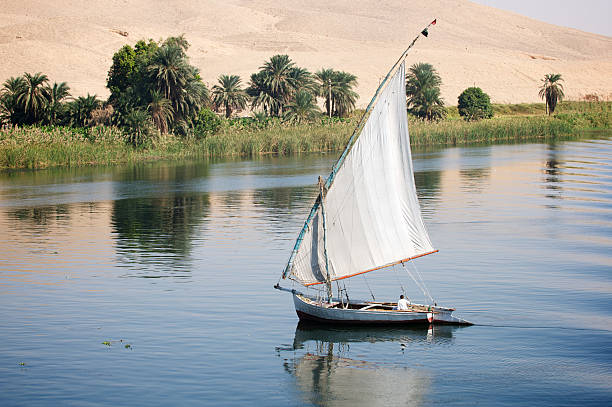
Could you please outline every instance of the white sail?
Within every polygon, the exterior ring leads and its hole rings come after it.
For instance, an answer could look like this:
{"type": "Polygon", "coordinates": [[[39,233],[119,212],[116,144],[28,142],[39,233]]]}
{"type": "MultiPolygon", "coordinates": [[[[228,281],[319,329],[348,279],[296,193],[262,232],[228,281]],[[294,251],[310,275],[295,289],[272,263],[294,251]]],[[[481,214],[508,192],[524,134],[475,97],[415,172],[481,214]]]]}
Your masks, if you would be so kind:
{"type": "MultiPolygon", "coordinates": [[[[405,79],[405,63],[402,62],[381,93],[360,134],[339,168],[323,202],[326,218],[327,255],[330,279],[336,280],[390,265],[403,260],[420,256],[434,251],[422,219],[414,182],[406,108],[405,79]]],[[[326,282],[326,273],[321,206],[316,204],[314,215],[306,225],[296,245],[296,251],[289,265],[289,277],[305,285],[326,282]]]]}

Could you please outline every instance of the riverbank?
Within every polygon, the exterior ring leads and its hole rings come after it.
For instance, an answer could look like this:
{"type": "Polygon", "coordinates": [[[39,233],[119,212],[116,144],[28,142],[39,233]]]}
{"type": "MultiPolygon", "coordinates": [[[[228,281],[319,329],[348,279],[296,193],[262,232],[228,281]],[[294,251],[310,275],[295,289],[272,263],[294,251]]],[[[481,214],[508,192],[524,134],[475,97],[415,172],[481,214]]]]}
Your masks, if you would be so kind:
{"type": "MultiPolygon", "coordinates": [[[[0,129],[0,168],[6,169],[21,168],[43,168],[53,166],[77,166],[158,160],[195,159],[207,157],[241,156],[252,157],[264,154],[286,155],[317,152],[338,151],[344,148],[357,123],[362,112],[358,112],[346,120],[328,121],[299,125],[290,125],[274,121],[263,126],[255,124],[246,124],[239,121],[225,122],[217,132],[202,139],[182,138],[172,135],[159,135],[144,146],[134,146],[126,141],[128,137],[115,127],[72,128],[68,127],[32,127],[0,129]]],[[[544,104],[494,105],[496,117],[476,122],[467,122],[459,118],[455,107],[449,107],[447,119],[432,123],[410,119],[411,143],[416,146],[453,145],[472,143],[492,143],[524,140],[555,139],[578,135],[586,130],[612,128],[612,102],[563,102],[553,117],[543,116],[544,104]]]]}

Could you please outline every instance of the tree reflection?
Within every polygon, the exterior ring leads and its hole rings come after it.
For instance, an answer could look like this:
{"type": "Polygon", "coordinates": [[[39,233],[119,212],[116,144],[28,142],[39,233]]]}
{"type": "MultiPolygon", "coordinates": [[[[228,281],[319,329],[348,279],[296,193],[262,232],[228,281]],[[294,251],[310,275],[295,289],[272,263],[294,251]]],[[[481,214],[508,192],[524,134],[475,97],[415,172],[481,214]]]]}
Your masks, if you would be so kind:
{"type": "Polygon", "coordinates": [[[264,189],[258,189],[254,191],[253,200],[254,204],[265,212],[272,225],[282,229],[289,225],[294,225],[294,221],[291,216],[297,214],[307,214],[316,197],[317,191],[315,184],[306,186],[283,187],[264,189]]]}
{"type": "MultiPolygon", "coordinates": [[[[558,156],[558,146],[555,144],[549,144],[548,156],[545,162],[544,174],[545,188],[547,189],[546,198],[555,199],[563,199],[563,189],[561,185],[562,179],[561,180],[560,162],[558,156]]],[[[548,205],[552,208],[556,208],[556,205],[548,205]]]]}
{"type": "Polygon", "coordinates": [[[209,216],[210,206],[210,197],[208,193],[202,192],[185,191],[190,183],[206,177],[208,173],[208,166],[205,162],[195,164],[169,165],[137,165],[121,172],[115,178],[122,178],[115,185],[115,194],[126,198],[113,200],[111,216],[111,225],[116,236],[118,252],[129,257],[136,256],[138,262],[165,262],[176,263],[177,257],[184,259],[190,252],[196,228],[209,216]],[[164,253],[174,254],[168,258],[158,255],[164,253]]]}
{"type": "Polygon", "coordinates": [[[12,209],[6,212],[9,218],[19,221],[15,226],[20,227],[20,222],[27,228],[34,226],[46,228],[57,221],[67,221],[70,217],[70,212],[69,205],[65,204],[60,205],[44,206],[12,209]]]}
{"type": "Polygon", "coordinates": [[[431,171],[422,171],[414,172],[415,185],[422,213],[424,214],[435,209],[435,204],[441,192],[441,178],[442,172],[430,170],[431,171]]]}
{"type": "Polygon", "coordinates": [[[111,219],[113,229],[117,234],[117,245],[125,250],[135,252],[146,252],[150,251],[189,254],[194,229],[207,215],[209,207],[209,201],[208,194],[186,195],[171,194],[167,196],[156,198],[134,198],[122,199],[114,201],[111,219]]]}
{"type": "Polygon", "coordinates": [[[459,171],[459,177],[460,175],[462,189],[471,192],[477,193],[482,192],[485,188],[488,181],[490,177],[491,171],[489,167],[484,168],[479,168],[463,169],[459,171]]]}
{"type": "Polygon", "coordinates": [[[95,203],[83,203],[81,204],[64,204],[17,208],[13,208],[6,211],[6,215],[8,219],[13,220],[12,226],[17,229],[28,235],[33,233],[37,236],[54,233],[68,226],[73,215],[95,210],[95,203]]]}

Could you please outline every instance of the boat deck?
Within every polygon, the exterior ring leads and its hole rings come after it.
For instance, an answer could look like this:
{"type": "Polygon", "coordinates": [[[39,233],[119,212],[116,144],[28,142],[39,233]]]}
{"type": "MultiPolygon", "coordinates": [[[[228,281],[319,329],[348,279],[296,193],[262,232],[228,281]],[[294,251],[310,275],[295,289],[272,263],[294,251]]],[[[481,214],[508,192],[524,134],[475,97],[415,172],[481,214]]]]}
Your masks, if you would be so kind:
{"type": "Polygon", "coordinates": [[[302,296],[305,301],[313,305],[321,306],[327,308],[377,311],[410,312],[421,312],[425,313],[429,312],[450,311],[454,311],[454,308],[448,308],[418,304],[410,304],[408,310],[400,310],[394,309],[397,307],[397,303],[391,302],[348,302],[350,303],[335,302],[329,303],[316,301],[308,297],[302,296]]]}

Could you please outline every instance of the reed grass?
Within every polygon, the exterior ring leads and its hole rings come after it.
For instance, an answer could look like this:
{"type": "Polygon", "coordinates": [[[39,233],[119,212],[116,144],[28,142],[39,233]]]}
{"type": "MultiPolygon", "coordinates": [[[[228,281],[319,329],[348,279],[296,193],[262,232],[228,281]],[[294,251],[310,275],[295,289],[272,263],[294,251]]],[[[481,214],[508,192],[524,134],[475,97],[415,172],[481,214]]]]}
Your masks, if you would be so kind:
{"type": "Polygon", "coordinates": [[[566,121],[542,116],[532,116],[530,117],[510,117],[496,118],[474,122],[467,122],[463,120],[448,120],[430,123],[414,120],[410,122],[411,136],[411,144],[416,145],[427,145],[442,144],[451,145],[471,143],[510,141],[525,139],[553,138],[566,134],[572,134],[576,128],[566,121]]]}
{"type": "MultiPolygon", "coordinates": [[[[201,139],[176,137],[172,135],[158,135],[144,147],[135,147],[126,142],[127,138],[120,129],[113,127],[76,128],[64,127],[29,127],[0,129],[0,168],[42,168],[52,166],[78,166],[98,164],[107,164],[164,159],[169,160],[226,157],[230,156],[253,157],[266,154],[289,155],[318,152],[339,151],[343,149],[354,129],[362,112],[356,112],[350,119],[339,121],[325,121],[315,124],[289,125],[273,120],[263,128],[246,125],[237,125],[226,122],[219,132],[201,139]]],[[[416,146],[449,145],[480,143],[515,142],[520,140],[551,139],[578,134],[584,129],[599,128],[608,129],[612,127],[612,102],[563,102],[557,109],[557,113],[550,117],[543,114],[539,105],[509,105],[505,107],[507,114],[476,122],[467,122],[451,114],[446,120],[430,123],[410,118],[409,125],[412,144],[416,146]]]]}

